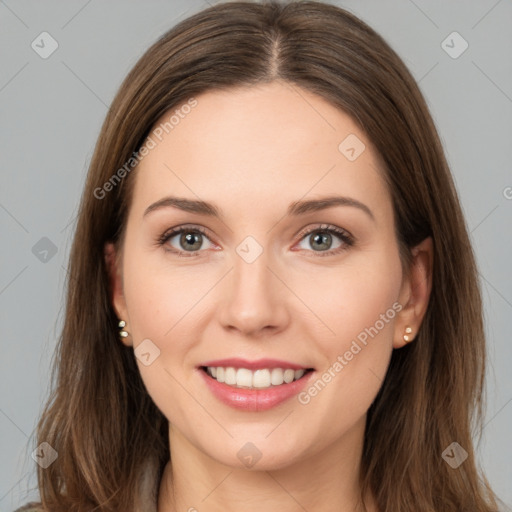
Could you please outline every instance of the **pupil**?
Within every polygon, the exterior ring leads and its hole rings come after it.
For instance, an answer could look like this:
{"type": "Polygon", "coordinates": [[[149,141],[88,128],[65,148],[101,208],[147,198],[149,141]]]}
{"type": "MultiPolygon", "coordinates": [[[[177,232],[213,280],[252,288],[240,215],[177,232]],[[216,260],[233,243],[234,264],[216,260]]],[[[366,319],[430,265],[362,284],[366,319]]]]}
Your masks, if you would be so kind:
{"type": "Polygon", "coordinates": [[[199,234],[195,233],[194,234],[190,233],[186,234],[181,237],[187,242],[182,244],[184,247],[193,248],[194,243],[194,239],[196,239],[196,245],[198,242],[199,247],[195,247],[195,248],[199,248],[201,244],[201,241],[197,242],[197,237],[199,237],[199,234]]]}
{"type": "Polygon", "coordinates": [[[315,242],[320,241],[320,244],[327,245],[327,247],[322,247],[324,248],[328,248],[328,242],[330,238],[330,235],[328,234],[315,234],[314,237],[315,242]]]}

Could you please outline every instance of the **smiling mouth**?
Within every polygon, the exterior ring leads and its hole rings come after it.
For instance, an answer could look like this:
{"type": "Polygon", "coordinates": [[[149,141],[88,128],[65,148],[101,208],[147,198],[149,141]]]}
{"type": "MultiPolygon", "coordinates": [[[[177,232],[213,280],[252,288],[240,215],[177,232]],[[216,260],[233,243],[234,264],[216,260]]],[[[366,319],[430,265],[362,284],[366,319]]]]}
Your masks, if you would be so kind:
{"type": "Polygon", "coordinates": [[[206,373],[211,378],[234,388],[251,389],[266,389],[273,388],[291,383],[303,378],[314,370],[313,368],[301,369],[296,370],[289,368],[274,368],[251,370],[245,368],[200,366],[200,369],[206,373]]]}

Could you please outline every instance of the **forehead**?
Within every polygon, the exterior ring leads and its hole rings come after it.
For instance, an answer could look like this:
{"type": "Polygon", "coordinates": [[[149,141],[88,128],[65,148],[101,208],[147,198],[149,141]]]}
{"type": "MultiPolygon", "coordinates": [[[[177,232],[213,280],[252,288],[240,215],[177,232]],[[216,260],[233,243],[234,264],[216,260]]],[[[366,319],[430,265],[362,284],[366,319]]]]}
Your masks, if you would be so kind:
{"type": "Polygon", "coordinates": [[[184,103],[170,110],[156,122],[150,135],[153,147],[140,163],[135,174],[133,208],[140,209],[168,194],[207,200],[219,204],[228,203],[237,208],[250,205],[259,210],[270,204],[286,204],[304,197],[339,193],[389,209],[390,199],[382,175],[380,160],[367,137],[351,117],[322,98],[295,85],[279,82],[225,90],[212,90],[197,96],[194,103],[184,103]]]}

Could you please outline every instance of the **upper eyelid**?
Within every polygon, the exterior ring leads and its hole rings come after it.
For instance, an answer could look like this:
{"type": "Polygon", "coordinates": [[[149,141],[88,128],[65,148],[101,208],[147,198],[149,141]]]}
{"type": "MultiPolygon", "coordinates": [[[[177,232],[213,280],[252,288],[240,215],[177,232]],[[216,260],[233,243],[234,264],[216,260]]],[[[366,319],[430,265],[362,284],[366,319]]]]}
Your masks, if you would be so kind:
{"type": "Polygon", "coordinates": [[[344,228],[331,224],[325,223],[321,223],[323,224],[311,227],[307,227],[302,229],[298,232],[296,236],[300,236],[302,238],[307,235],[311,234],[312,232],[319,231],[329,231],[333,232],[338,236],[345,235],[348,237],[353,238],[352,234],[344,228]]]}

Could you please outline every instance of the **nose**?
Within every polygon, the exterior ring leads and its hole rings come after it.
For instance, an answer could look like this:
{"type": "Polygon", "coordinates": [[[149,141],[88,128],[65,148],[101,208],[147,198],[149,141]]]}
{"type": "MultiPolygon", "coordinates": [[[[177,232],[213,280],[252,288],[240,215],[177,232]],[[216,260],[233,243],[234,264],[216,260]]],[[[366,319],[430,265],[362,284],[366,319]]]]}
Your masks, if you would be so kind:
{"type": "Polygon", "coordinates": [[[284,276],[280,275],[279,266],[268,257],[269,253],[264,250],[254,261],[250,262],[237,253],[234,254],[232,271],[225,277],[224,300],[221,299],[218,313],[220,321],[224,329],[236,331],[246,336],[257,337],[279,332],[286,328],[290,320],[289,302],[291,293],[284,283],[284,276]]]}

